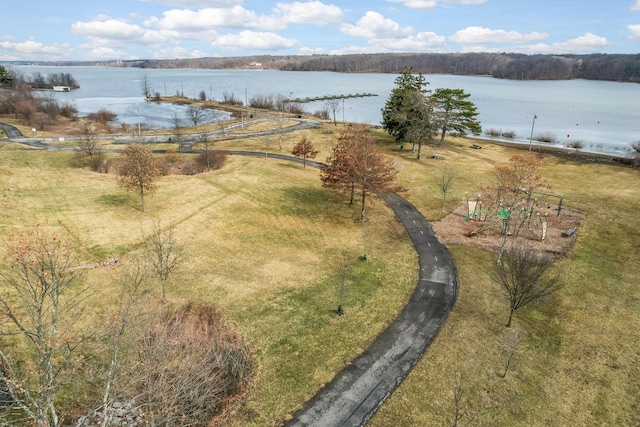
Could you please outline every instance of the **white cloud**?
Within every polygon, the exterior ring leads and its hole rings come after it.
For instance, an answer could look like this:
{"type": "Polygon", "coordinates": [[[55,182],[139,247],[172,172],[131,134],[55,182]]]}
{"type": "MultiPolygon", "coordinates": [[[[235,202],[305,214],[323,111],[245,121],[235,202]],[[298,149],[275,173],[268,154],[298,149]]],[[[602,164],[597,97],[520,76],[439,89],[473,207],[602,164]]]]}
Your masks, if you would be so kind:
{"type": "Polygon", "coordinates": [[[345,47],[338,49],[331,50],[330,53],[332,55],[340,55],[355,54],[378,53],[382,52],[376,47],[370,46],[345,46],[345,47]]]}
{"type": "Polygon", "coordinates": [[[82,22],[78,21],[71,26],[71,29],[74,34],[90,37],[100,37],[124,39],[128,39],[140,37],[144,34],[144,29],[136,25],[129,24],[121,21],[110,19],[87,22],[82,22]]]}
{"type": "Polygon", "coordinates": [[[21,43],[6,41],[0,41],[0,49],[9,53],[3,56],[6,60],[11,60],[27,58],[36,58],[42,60],[56,60],[69,57],[73,50],[68,43],[56,43],[51,45],[47,45],[33,40],[28,40],[21,43]]]}
{"type": "Polygon", "coordinates": [[[277,3],[275,11],[278,15],[281,15],[286,22],[298,24],[325,25],[337,24],[343,19],[343,13],[341,9],[333,4],[327,5],[319,1],[309,1],[307,2],[277,3]]]}
{"type": "Polygon", "coordinates": [[[266,31],[282,30],[286,28],[288,23],[316,25],[327,25],[339,23],[344,15],[339,7],[332,5],[327,5],[319,1],[310,1],[308,2],[278,3],[271,16],[259,15],[254,11],[246,9],[240,5],[224,8],[208,7],[196,10],[186,9],[174,9],[163,12],[162,18],[152,17],[145,21],[146,26],[156,26],[161,30],[188,32],[193,32],[224,28],[232,28],[239,29],[248,28],[266,31]]]}
{"type": "Polygon", "coordinates": [[[327,54],[327,51],[323,48],[321,48],[301,47],[298,51],[299,56],[300,55],[306,55],[323,54],[327,54]]]}
{"type": "Polygon", "coordinates": [[[520,43],[544,39],[548,37],[548,33],[540,33],[536,32],[528,33],[521,33],[516,31],[494,30],[487,28],[475,26],[471,26],[461,30],[457,31],[454,35],[449,37],[450,40],[457,43],[467,45],[475,45],[489,43],[520,43]]]}
{"type": "Polygon", "coordinates": [[[295,41],[270,32],[263,32],[243,31],[238,34],[229,34],[219,37],[210,44],[215,48],[229,51],[242,50],[277,50],[289,48],[295,45],[295,41]]]}
{"type": "Polygon", "coordinates": [[[200,58],[205,57],[210,55],[202,51],[198,50],[190,50],[178,45],[168,48],[164,48],[153,52],[153,57],[157,59],[164,59],[187,58],[200,58]]]}
{"type": "Polygon", "coordinates": [[[137,58],[128,53],[124,51],[107,47],[98,47],[91,50],[86,56],[85,60],[104,60],[127,59],[135,59],[137,58]]]}
{"type": "MultiPolygon", "coordinates": [[[[438,3],[438,0],[387,0],[393,3],[400,3],[406,7],[412,9],[431,9],[437,7],[438,3]]],[[[440,0],[441,2],[449,4],[461,4],[465,5],[470,4],[483,4],[488,0],[440,0]]]]}
{"type": "Polygon", "coordinates": [[[373,11],[368,11],[355,25],[351,24],[344,24],[340,27],[340,31],[345,34],[358,37],[369,38],[382,38],[397,37],[410,34],[414,30],[410,27],[402,27],[393,20],[386,18],[382,15],[373,11]]]}
{"type": "Polygon", "coordinates": [[[113,19],[107,19],[88,22],[76,22],[71,27],[72,32],[77,35],[88,37],[101,44],[118,45],[125,43],[148,45],[157,44],[166,42],[166,38],[156,31],[149,30],[136,25],[113,19]]]}
{"type": "Polygon", "coordinates": [[[432,52],[442,50],[445,46],[446,38],[435,33],[431,32],[420,32],[418,34],[403,38],[385,39],[379,39],[371,40],[370,43],[386,51],[396,51],[419,52],[423,52],[428,51],[432,52]]]}
{"type": "Polygon", "coordinates": [[[636,3],[631,7],[631,11],[640,11],[640,0],[636,0],[636,3]]]}
{"type": "Polygon", "coordinates": [[[167,5],[188,8],[221,8],[230,7],[242,4],[243,0],[141,0],[149,3],[159,3],[167,5]]]}
{"type": "Polygon", "coordinates": [[[413,9],[424,9],[435,8],[437,5],[437,0],[389,0],[390,2],[395,3],[402,3],[405,7],[413,9]]]}
{"type": "MultiPolygon", "coordinates": [[[[343,48],[333,50],[329,53],[336,55],[348,54],[365,53],[398,52],[440,52],[444,51],[446,38],[431,32],[422,32],[408,37],[383,39],[370,39],[367,46],[347,46],[343,48]]],[[[312,50],[308,49],[304,51],[308,53],[312,50]]],[[[324,51],[317,53],[327,53],[324,51]]]]}
{"type": "Polygon", "coordinates": [[[640,40],[640,24],[636,24],[634,25],[628,25],[627,29],[628,28],[630,32],[629,36],[627,38],[630,40],[637,41],[635,40],[640,40]]]}
{"type": "Polygon", "coordinates": [[[276,29],[283,28],[284,24],[278,23],[276,20],[264,17],[259,17],[255,12],[246,9],[241,6],[235,6],[229,9],[213,8],[200,9],[196,11],[185,9],[175,9],[169,10],[163,13],[163,19],[152,18],[144,24],[150,25],[155,24],[160,30],[183,31],[203,31],[215,28],[245,28],[249,27],[267,29],[276,29]]]}
{"type": "Polygon", "coordinates": [[[592,33],[585,33],[584,35],[562,42],[547,44],[542,43],[520,47],[514,50],[525,53],[543,53],[556,54],[587,53],[598,52],[609,45],[608,40],[604,37],[596,35],[592,33]]]}

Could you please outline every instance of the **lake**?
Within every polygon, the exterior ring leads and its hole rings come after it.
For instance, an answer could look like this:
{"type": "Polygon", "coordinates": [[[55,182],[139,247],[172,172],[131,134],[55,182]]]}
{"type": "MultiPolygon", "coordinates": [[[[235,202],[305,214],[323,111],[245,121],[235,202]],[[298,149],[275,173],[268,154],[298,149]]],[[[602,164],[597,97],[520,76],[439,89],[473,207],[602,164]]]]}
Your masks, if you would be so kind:
{"type": "MultiPolygon", "coordinates": [[[[336,119],[380,125],[382,109],[394,86],[395,74],[354,74],[323,72],[290,72],[263,70],[146,69],[101,67],[67,67],[18,66],[9,68],[27,74],[38,71],[45,75],[56,72],[71,73],[82,87],[69,93],[55,93],[59,100],[73,102],[82,115],[104,107],[118,114],[118,121],[134,124],[139,120],[155,127],[170,127],[175,113],[186,120],[185,106],[161,104],[145,102],[141,87],[141,77],[146,76],[154,94],[173,95],[179,92],[190,98],[197,98],[202,90],[209,97],[220,101],[225,93],[245,102],[255,95],[279,95],[289,99],[361,93],[372,93],[378,96],[345,99],[341,104],[336,119]]],[[[528,143],[533,128],[533,134],[551,134],[558,140],[553,146],[564,146],[571,142],[580,141],[586,151],[625,156],[632,152],[631,144],[640,140],[639,84],[587,80],[531,81],[504,80],[478,76],[424,75],[430,83],[429,89],[442,88],[462,89],[471,95],[470,99],[477,106],[483,131],[515,132],[517,142],[528,143]]],[[[312,113],[325,107],[324,101],[303,104],[305,111],[312,113]]]]}

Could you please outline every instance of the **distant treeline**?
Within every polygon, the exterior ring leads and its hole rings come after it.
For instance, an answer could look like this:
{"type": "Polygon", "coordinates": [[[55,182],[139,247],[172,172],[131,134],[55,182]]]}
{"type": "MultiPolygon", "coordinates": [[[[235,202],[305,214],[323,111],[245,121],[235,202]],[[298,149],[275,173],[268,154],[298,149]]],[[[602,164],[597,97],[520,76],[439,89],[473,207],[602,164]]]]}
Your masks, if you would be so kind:
{"type": "MultiPolygon", "coordinates": [[[[446,53],[442,54],[428,53],[402,54],[382,53],[377,54],[327,55],[299,56],[255,56],[216,58],[118,61],[117,66],[147,68],[267,69],[290,71],[330,71],[350,73],[376,72],[383,73],[399,73],[409,66],[416,72],[427,74],[483,75],[506,79],[533,80],[558,80],[579,78],[584,79],[629,82],[640,82],[640,54],[543,55],[538,55],[483,53],[446,53]]],[[[74,63],[64,62],[56,65],[115,65],[115,63],[74,63]]]]}

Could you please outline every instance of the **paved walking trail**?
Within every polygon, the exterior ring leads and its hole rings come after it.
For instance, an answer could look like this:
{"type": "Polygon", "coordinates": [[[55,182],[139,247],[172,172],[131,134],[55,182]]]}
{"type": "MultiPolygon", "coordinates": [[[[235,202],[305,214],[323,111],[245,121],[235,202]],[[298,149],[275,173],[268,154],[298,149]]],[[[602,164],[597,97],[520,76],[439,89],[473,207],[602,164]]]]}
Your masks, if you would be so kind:
{"type": "Polygon", "coordinates": [[[381,196],[385,202],[395,213],[406,229],[419,255],[419,279],[412,297],[395,321],[373,342],[369,348],[312,397],[286,426],[306,426],[329,427],[338,426],[362,426],[405,377],[425,351],[435,336],[455,301],[457,292],[457,275],[454,263],[446,247],[439,242],[432,229],[420,212],[407,201],[395,194],[381,196]]]}

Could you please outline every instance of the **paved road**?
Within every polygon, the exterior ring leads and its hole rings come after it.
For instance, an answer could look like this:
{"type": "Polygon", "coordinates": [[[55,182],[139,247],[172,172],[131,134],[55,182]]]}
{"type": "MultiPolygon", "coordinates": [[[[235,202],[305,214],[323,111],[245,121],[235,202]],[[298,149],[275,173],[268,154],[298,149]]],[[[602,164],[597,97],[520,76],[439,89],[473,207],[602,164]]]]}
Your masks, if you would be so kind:
{"type": "Polygon", "coordinates": [[[381,196],[386,204],[392,209],[403,224],[413,243],[419,256],[419,280],[411,299],[394,322],[373,342],[369,348],[312,397],[286,426],[307,426],[327,427],[340,426],[362,426],[406,376],[433,340],[456,299],[458,283],[455,265],[446,247],[439,242],[429,224],[415,207],[396,194],[381,196]]]}

